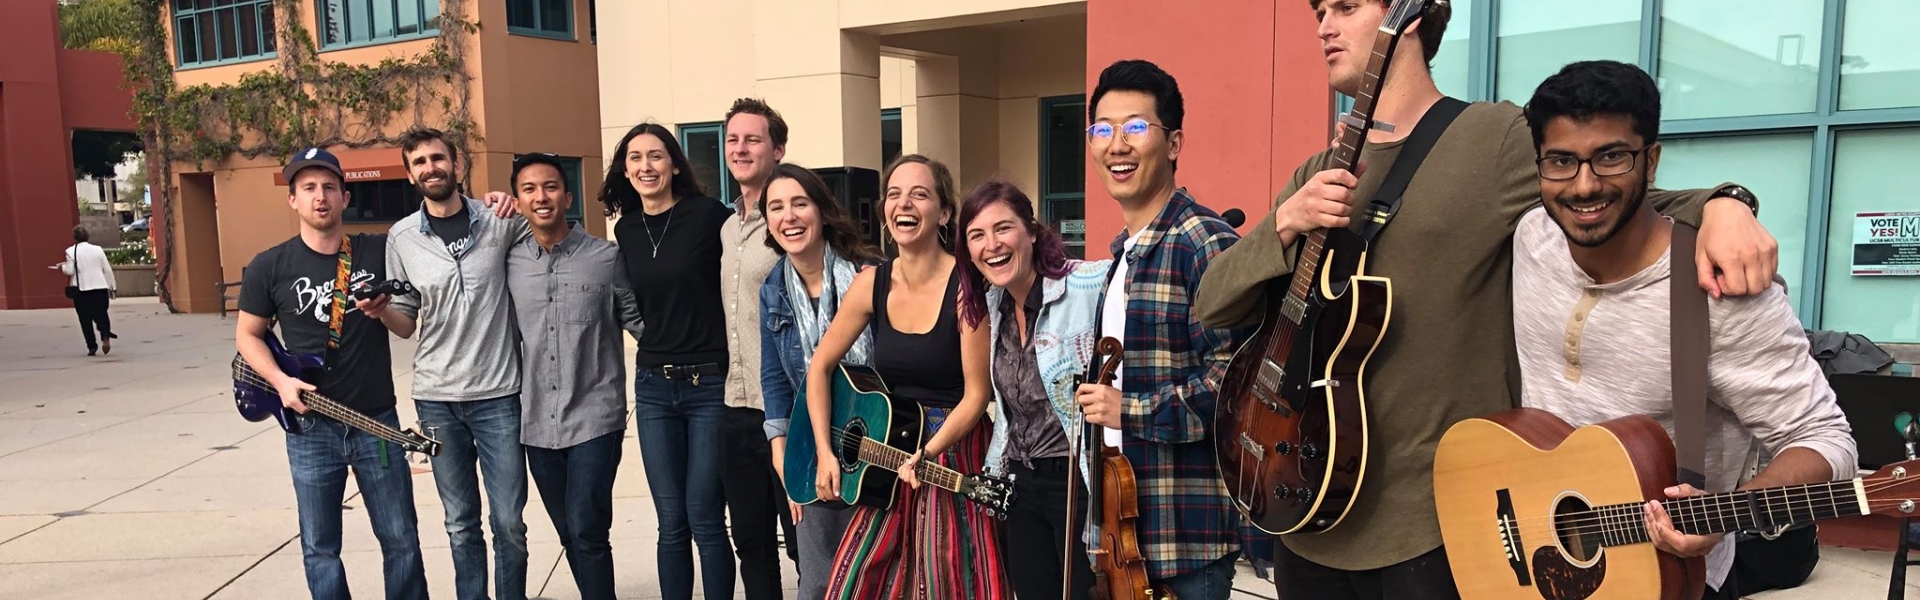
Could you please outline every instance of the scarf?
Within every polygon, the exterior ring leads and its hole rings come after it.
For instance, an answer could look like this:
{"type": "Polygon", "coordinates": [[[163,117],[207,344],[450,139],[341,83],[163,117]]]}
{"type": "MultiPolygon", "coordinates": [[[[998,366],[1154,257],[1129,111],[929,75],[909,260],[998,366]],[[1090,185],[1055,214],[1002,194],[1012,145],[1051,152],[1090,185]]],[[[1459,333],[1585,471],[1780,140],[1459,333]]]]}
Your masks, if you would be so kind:
{"type": "MultiPolygon", "coordinates": [[[[841,297],[857,274],[857,268],[853,263],[838,256],[828,244],[822,251],[822,293],[818,299],[809,298],[807,286],[790,258],[784,274],[789,302],[793,309],[796,327],[800,336],[808,363],[836,313],[841,297]]],[[[870,364],[871,337],[864,331],[848,351],[841,362],[862,365],[870,364]]]]}

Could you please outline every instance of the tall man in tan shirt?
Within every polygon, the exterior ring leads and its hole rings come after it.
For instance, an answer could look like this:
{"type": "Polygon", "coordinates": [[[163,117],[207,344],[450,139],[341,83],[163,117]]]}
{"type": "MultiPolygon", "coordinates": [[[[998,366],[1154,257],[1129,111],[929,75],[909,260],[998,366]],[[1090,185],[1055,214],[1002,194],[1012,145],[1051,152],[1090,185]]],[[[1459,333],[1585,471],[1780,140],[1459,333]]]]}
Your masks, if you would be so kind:
{"type": "MultiPolygon", "coordinates": [[[[1345,520],[1327,533],[1283,536],[1274,561],[1282,598],[1457,598],[1443,552],[1431,491],[1433,448],[1452,423],[1512,407],[1507,375],[1512,353],[1509,241],[1522,214],[1540,202],[1530,132],[1518,106],[1475,102],[1457,117],[1410,181],[1398,213],[1373,246],[1367,264],[1370,274],[1391,278],[1394,293],[1392,320],[1368,365],[1364,387],[1370,442],[1365,482],[1345,520]]],[[[1233,327],[1258,321],[1264,314],[1266,282],[1288,274],[1295,261],[1292,246],[1301,234],[1322,227],[1347,227],[1354,198],[1372,198],[1416,123],[1441,96],[1427,68],[1451,15],[1450,3],[1430,0],[1422,17],[1402,34],[1373,117],[1400,126],[1396,132],[1372,131],[1361,155],[1362,177],[1331,167],[1330,150],[1316,154],[1299,167],[1265,219],[1211,264],[1197,292],[1196,306],[1207,327],[1233,327]]],[[[1719,267],[1726,275],[1703,282],[1711,291],[1740,295],[1761,291],[1775,270],[1774,244],[1742,200],[1736,185],[1708,190],[1651,193],[1649,201],[1684,222],[1705,224],[1700,237],[1704,275],[1719,267]]],[[[1357,94],[1387,7],[1380,0],[1311,0],[1321,24],[1317,32],[1328,61],[1330,86],[1347,95],[1357,94]]]]}
{"type": "Polygon", "coordinates": [[[792,539],[790,519],[781,519],[787,509],[786,496],[772,464],[771,449],[766,433],[759,369],[761,363],[759,289],[779,257],[766,243],[766,221],[757,204],[770,174],[783,158],[789,128],[780,114],[758,98],[740,98],[732,105],[725,119],[725,155],[729,172],[742,190],[733,203],[734,214],[722,224],[721,295],[726,316],[728,360],[724,400],[727,409],[722,423],[723,483],[731,529],[746,599],[752,600],[780,599],[782,590],[776,529],[783,520],[792,539]]]}

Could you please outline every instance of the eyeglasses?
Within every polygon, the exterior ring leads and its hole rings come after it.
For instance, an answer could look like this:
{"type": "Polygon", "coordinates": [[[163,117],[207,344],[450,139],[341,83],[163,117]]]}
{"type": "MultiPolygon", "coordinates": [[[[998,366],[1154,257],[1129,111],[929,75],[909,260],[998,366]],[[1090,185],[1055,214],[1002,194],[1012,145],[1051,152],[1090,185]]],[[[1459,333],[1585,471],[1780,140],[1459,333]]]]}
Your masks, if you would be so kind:
{"type": "MultiPolygon", "coordinates": [[[[1135,118],[1121,124],[1119,134],[1128,145],[1135,145],[1144,140],[1151,127],[1158,127],[1169,132],[1174,131],[1164,125],[1154,124],[1140,118],[1135,118]]],[[[1095,123],[1087,128],[1087,136],[1089,145],[1094,148],[1104,148],[1110,145],[1115,137],[1115,126],[1110,123],[1095,123]]]]}
{"type": "Polygon", "coordinates": [[[1595,177],[1608,177],[1621,175],[1631,172],[1637,162],[1636,158],[1652,144],[1640,148],[1631,150],[1623,149],[1603,151],[1590,158],[1583,159],[1570,155],[1556,155],[1543,157],[1536,160],[1540,177],[1552,181],[1563,181],[1578,177],[1582,164],[1589,165],[1595,177]]]}

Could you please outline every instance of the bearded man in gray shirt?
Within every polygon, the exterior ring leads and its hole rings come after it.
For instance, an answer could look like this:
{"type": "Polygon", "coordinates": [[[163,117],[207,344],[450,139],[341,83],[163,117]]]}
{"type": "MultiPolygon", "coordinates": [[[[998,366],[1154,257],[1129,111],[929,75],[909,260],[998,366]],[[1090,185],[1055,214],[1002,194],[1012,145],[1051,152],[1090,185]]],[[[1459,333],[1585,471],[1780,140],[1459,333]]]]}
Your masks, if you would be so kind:
{"type": "Polygon", "coordinates": [[[527,499],[527,467],[521,443],[520,367],[505,274],[506,256],[513,243],[529,232],[525,219],[495,217],[478,203],[459,195],[458,175],[463,164],[454,145],[437,129],[412,129],[401,136],[401,152],[411,180],[423,198],[422,209],[392,225],[386,246],[389,276],[411,282],[419,293],[395,298],[390,309],[398,314],[381,320],[402,339],[419,334],[412,389],[422,426],[442,443],[442,453],[432,459],[434,476],[444,508],[455,570],[456,594],[460,600],[488,599],[486,545],[480,522],[480,473],[484,478],[495,557],[494,592],[500,600],[525,600],[528,552],[523,512],[527,499]]]}
{"type": "MultiPolygon", "coordinates": [[[[1514,329],[1523,382],[1523,405],[1551,412],[1577,427],[1632,414],[1648,414],[1673,433],[1674,402],[1671,386],[1671,262],[1694,257],[1669,258],[1674,222],[1658,214],[1646,200],[1658,163],[1659,92],[1652,79],[1636,67],[1611,61],[1574,62],[1541,84],[1524,111],[1534,134],[1544,206],[1523,215],[1514,240],[1514,329]]],[[[1857,461],[1855,442],[1781,286],[1777,284],[1758,294],[1709,301],[1708,401],[1705,420],[1707,493],[1823,482],[1854,477],[1857,461]],[[1772,457],[1770,464],[1743,485],[1739,480],[1756,439],[1772,457]]],[[[1646,512],[1653,544],[1661,551],[1685,557],[1707,556],[1706,598],[1740,598],[1730,573],[1735,546],[1722,535],[1700,536],[1678,533],[1660,502],[1650,502],[1646,512]]],[[[1703,492],[1682,484],[1664,491],[1672,499],[1703,492]]]]}

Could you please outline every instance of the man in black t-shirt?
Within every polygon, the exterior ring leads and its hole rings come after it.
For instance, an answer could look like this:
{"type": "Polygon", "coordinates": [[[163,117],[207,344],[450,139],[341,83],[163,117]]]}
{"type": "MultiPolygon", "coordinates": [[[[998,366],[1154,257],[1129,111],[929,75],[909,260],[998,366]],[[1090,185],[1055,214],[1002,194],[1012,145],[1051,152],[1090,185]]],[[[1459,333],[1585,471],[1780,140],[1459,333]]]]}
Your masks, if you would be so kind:
{"type": "Polygon", "coordinates": [[[259,253],[244,271],[235,346],[251,367],[278,390],[284,405],[298,412],[305,432],[285,437],[297,502],[308,589],[315,600],[350,597],[340,557],[342,504],[348,470],[352,470],[384,556],[387,599],[428,597],[418,538],[410,469],[400,448],[335,420],[308,413],[298,394],[310,390],[393,427],[398,427],[386,326],[366,314],[380,314],[391,299],[384,295],[364,301],[336,300],[334,292],[344,270],[349,290],[385,280],[385,235],[345,235],[340,218],[348,203],[342,171],[334,156],[316,147],[300,153],[283,171],[289,184],[288,204],[298,215],[300,235],[259,253]],[[321,356],[327,368],[316,382],[303,381],[279,369],[265,341],[277,322],[283,346],[291,353],[321,356]]]}

